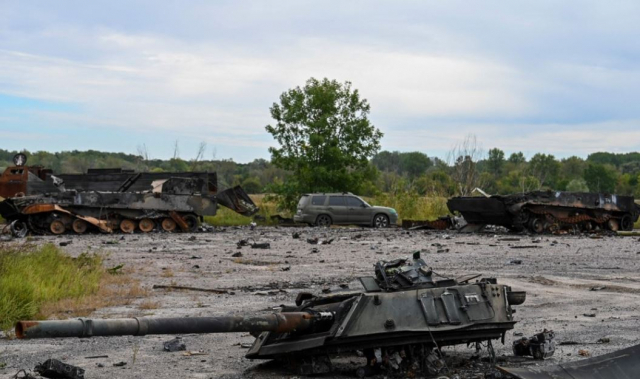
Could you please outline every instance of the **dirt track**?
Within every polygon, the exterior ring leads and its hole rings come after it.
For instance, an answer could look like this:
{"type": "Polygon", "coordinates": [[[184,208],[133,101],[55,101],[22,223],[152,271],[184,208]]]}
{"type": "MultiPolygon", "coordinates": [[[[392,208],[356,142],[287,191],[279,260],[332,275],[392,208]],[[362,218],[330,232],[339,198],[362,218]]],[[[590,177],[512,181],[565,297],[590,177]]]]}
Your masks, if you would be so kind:
{"type": "MultiPolygon", "coordinates": [[[[326,287],[336,288],[342,283],[358,289],[357,277],[371,274],[376,260],[409,256],[414,250],[422,250],[422,256],[437,272],[455,277],[469,272],[498,277],[499,282],[528,292],[527,301],[517,308],[515,331],[528,336],[547,328],[555,331],[557,341],[595,342],[602,338],[610,338],[610,343],[599,344],[559,346],[554,357],[538,364],[550,365],[584,358],[578,355],[578,350],[587,349],[594,356],[637,344],[640,336],[640,270],[640,245],[638,237],[605,237],[597,240],[582,236],[519,236],[503,234],[462,235],[454,233],[348,228],[325,230],[313,228],[258,228],[253,231],[243,228],[229,228],[215,232],[192,234],[139,234],[123,236],[35,237],[35,243],[74,241],[62,249],[75,256],[89,248],[107,253],[105,265],[109,267],[124,263],[151,293],[149,298],[139,299],[129,306],[96,310],[90,317],[126,317],[147,315],[173,317],[239,314],[243,312],[264,312],[275,306],[293,303],[298,290],[320,291],[326,287]],[[172,284],[205,288],[233,288],[234,294],[215,294],[203,292],[150,289],[155,285],[172,284]],[[247,238],[272,244],[269,250],[236,248],[236,241],[247,238]],[[337,239],[330,245],[312,246],[306,242],[306,237],[325,236],[337,239]],[[139,309],[140,304],[157,301],[157,309],[139,309]],[[292,239],[294,230],[302,234],[301,239],[292,239]],[[242,252],[242,258],[231,257],[238,251],[242,252]],[[264,289],[274,282],[272,292],[264,289]],[[511,264],[511,260],[521,260],[522,264],[511,264]],[[590,291],[594,287],[607,287],[597,291],[590,291]],[[320,252],[311,253],[315,246],[320,252]]],[[[49,358],[57,358],[86,369],[86,378],[204,378],[235,377],[273,378],[290,375],[275,365],[247,360],[240,344],[253,342],[252,336],[241,334],[183,336],[188,351],[202,351],[205,355],[184,356],[182,352],[169,353],[162,350],[162,343],[171,336],[158,336],[52,340],[0,340],[0,363],[5,362],[7,366],[0,369],[0,377],[11,377],[20,369],[33,369],[34,365],[49,358]],[[109,358],[88,359],[84,357],[105,355],[109,358]],[[113,367],[116,362],[127,362],[124,367],[113,367]]],[[[338,365],[343,370],[354,369],[364,361],[354,356],[338,359],[338,365]]],[[[505,346],[496,343],[497,355],[511,355],[511,342],[515,337],[509,331],[505,346]]],[[[473,348],[459,347],[444,350],[451,356],[466,357],[474,352],[473,348]]]]}

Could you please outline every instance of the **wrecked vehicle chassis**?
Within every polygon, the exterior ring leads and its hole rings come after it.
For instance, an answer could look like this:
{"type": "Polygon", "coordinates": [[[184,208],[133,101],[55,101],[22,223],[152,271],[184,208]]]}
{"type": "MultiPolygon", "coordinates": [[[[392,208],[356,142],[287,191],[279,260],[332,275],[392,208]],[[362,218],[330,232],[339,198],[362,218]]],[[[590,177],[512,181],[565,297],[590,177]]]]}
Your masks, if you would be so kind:
{"type": "Polygon", "coordinates": [[[70,231],[80,234],[93,230],[109,233],[116,231],[131,233],[137,230],[148,233],[158,228],[167,232],[180,231],[194,231],[203,216],[215,216],[219,203],[247,216],[259,210],[239,186],[214,195],[209,192],[209,183],[201,178],[171,178],[160,182],[151,190],[139,192],[108,192],[65,190],[61,192],[10,198],[0,203],[0,213],[6,220],[19,222],[35,234],[61,234],[70,231]]]}
{"type": "Polygon", "coordinates": [[[502,339],[515,323],[513,306],[525,302],[525,292],[512,292],[510,287],[497,284],[495,279],[483,279],[472,284],[460,283],[453,279],[434,281],[429,270],[421,259],[416,259],[413,265],[402,266],[405,260],[377,263],[376,276],[360,278],[366,291],[350,291],[318,296],[303,292],[298,295],[295,306],[283,306],[281,312],[264,315],[174,318],[86,319],[59,321],[21,321],[16,324],[16,337],[21,338],[44,338],[166,334],[248,332],[257,338],[245,356],[250,359],[275,359],[283,361],[302,374],[317,374],[332,371],[329,355],[342,352],[362,350],[369,363],[358,372],[362,377],[389,368],[386,364],[389,356],[399,353],[410,366],[429,373],[438,372],[438,368],[429,366],[427,358],[437,347],[502,339]]]}
{"type": "Polygon", "coordinates": [[[601,230],[632,230],[640,214],[640,208],[634,201],[633,196],[623,196],[600,193],[556,192],[552,191],[535,191],[526,193],[502,196],[498,195],[487,197],[455,197],[448,200],[447,205],[451,212],[459,212],[469,225],[496,225],[503,226],[515,231],[528,230],[534,233],[553,232],[563,229],[571,229],[585,231],[590,231],[597,228],[601,230]]]}

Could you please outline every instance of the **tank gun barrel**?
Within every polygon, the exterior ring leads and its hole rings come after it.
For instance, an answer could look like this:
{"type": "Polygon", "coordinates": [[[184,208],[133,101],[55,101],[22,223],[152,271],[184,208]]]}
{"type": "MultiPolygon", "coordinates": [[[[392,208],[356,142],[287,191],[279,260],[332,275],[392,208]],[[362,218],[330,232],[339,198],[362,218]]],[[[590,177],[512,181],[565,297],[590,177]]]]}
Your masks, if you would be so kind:
{"type": "Polygon", "coordinates": [[[221,333],[236,332],[261,332],[266,331],[282,333],[306,330],[319,320],[327,321],[333,319],[333,314],[329,312],[312,313],[308,312],[285,312],[259,316],[250,316],[193,317],[179,318],[151,318],[147,317],[114,319],[87,319],[36,321],[18,321],[15,327],[16,336],[21,339],[108,336],[131,335],[137,336],[159,334],[221,333]]]}

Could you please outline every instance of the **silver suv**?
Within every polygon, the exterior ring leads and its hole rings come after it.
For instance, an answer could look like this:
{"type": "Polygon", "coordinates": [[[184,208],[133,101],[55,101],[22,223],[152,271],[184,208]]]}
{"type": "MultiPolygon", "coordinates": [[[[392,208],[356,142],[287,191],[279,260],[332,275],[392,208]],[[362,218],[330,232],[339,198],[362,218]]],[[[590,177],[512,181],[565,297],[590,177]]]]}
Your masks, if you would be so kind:
{"type": "Polygon", "coordinates": [[[297,212],[294,216],[294,221],[298,223],[306,223],[310,225],[329,226],[332,224],[352,224],[372,226],[381,228],[397,224],[398,215],[395,209],[386,207],[372,206],[359,197],[349,193],[317,193],[302,195],[297,206],[297,212]]]}

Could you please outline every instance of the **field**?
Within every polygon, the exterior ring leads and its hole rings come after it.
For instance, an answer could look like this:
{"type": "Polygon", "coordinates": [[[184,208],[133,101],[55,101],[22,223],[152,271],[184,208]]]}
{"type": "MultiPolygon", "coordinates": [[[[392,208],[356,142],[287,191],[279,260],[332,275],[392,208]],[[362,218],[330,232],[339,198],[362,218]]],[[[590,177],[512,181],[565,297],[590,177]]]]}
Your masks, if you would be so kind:
{"type": "MultiPolygon", "coordinates": [[[[584,348],[593,356],[637,344],[640,300],[639,248],[637,237],[604,237],[597,239],[580,236],[521,236],[494,234],[465,235],[448,232],[408,232],[398,229],[341,228],[321,229],[317,228],[227,227],[208,233],[111,236],[89,235],[73,238],[73,244],[58,248],[76,258],[98,247],[104,269],[122,265],[127,277],[139,283],[139,291],[124,302],[99,305],[85,314],[93,318],[150,316],[177,317],[252,314],[268,313],[273,306],[293,303],[298,291],[320,292],[325,288],[359,288],[358,276],[370,275],[376,260],[405,257],[418,250],[438,274],[455,277],[470,273],[480,273],[528,293],[526,302],[517,308],[515,330],[506,334],[506,344],[494,343],[504,366],[523,364],[511,359],[511,344],[517,331],[529,336],[545,328],[555,330],[558,341],[574,341],[575,345],[559,346],[554,357],[536,364],[547,365],[584,359],[577,351],[584,348]],[[221,294],[153,288],[157,286],[186,286],[207,289],[225,288],[234,293],[221,294]],[[271,243],[268,250],[235,247],[240,239],[271,243]],[[308,245],[306,238],[336,238],[331,245],[308,245]],[[593,344],[601,338],[609,339],[609,343],[593,344]],[[301,234],[301,239],[292,239],[293,231],[301,234]],[[521,260],[521,264],[510,264],[514,260],[521,260]],[[242,252],[240,259],[231,255],[242,252]]],[[[157,336],[54,340],[0,340],[0,377],[10,377],[20,369],[29,369],[48,358],[63,358],[66,362],[87,369],[86,377],[106,379],[152,377],[166,379],[182,376],[193,378],[261,378],[298,377],[279,366],[246,359],[242,344],[254,341],[248,333],[183,335],[188,350],[202,355],[163,352],[161,344],[172,336],[157,336]],[[124,367],[113,367],[117,362],[126,362],[124,367]],[[107,356],[94,359],[89,356],[107,356]]],[[[336,360],[337,377],[352,377],[354,368],[364,363],[362,357],[347,355],[336,360]]],[[[463,346],[445,348],[450,360],[470,358],[476,350],[463,346]]],[[[34,237],[30,243],[40,246],[57,245],[69,237],[34,237]]],[[[453,366],[462,379],[476,378],[461,367],[453,366]]],[[[75,317],[71,314],[58,313],[52,317],[75,317]]]]}

